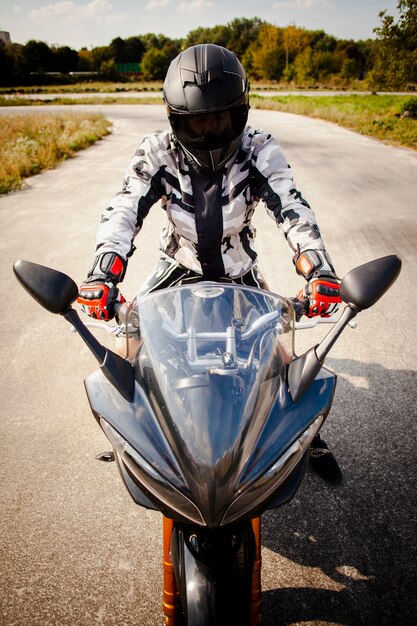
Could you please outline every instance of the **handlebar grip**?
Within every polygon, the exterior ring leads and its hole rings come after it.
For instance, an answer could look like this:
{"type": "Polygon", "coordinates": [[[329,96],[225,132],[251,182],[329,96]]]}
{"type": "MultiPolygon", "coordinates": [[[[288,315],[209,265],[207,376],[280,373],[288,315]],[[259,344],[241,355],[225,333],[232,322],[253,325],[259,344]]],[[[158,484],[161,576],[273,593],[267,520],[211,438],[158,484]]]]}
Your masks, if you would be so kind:
{"type": "Polygon", "coordinates": [[[115,302],[113,305],[113,309],[114,315],[119,323],[125,323],[126,321],[126,317],[129,309],[131,305],[131,303],[125,301],[123,302],[115,302]]]}
{"type": "Polygon", "coordinates": [[[307,298],[300,299],[296,298],[291,298],[294,308],[296,317],[296,321],[299,321],[302,316],[307,314],[309,310],[309,299],[307,298]]]}

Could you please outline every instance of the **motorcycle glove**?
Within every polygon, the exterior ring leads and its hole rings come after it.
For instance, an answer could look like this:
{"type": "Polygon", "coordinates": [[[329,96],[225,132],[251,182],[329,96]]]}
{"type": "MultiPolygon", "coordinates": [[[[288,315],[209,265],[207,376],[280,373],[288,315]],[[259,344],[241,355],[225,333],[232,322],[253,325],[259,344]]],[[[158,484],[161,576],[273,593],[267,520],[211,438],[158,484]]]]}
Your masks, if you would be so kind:
{"type": "Polygon", "coordinates": [[[83,311],[93,318],[107,321],[113,318],[115,314],[114,307],[115,303],[122,303],[126,301],[120,293],[116,285],[122,280],[126,272],[127,262],[114,252],[107,252],[95,258],[93,265],[88,274],[87,278],[80,287],[77,301],[81,306],[83,311]]]}
{"type": "Polygon", "coordinates": [[[308,281],[306,286],[297,295],[298,299],[308,299],[308,307],[306,313],[307,317],[321,316],[322,317],[328,317],[334,314],[338,309],[341,302],[340,293],[340,282],[336,275],[330,258],[326,251],[322,250],[308,250],[296,255],[293,260],[296,268],[297,273],[303,276],[308,281]]]}
{"type": "Polygon", "coordinates": [[[339,307],[341,300],[339,293],[340,289],[340,284],[337,279],[323,278],[317,278],[308,282],[304,288],[297,294],[297,298],[301,300],[308,298],[308,307],[305,313],[306,317],[316,317],[314,316],[328,317],[336,313],[339,307]]]}

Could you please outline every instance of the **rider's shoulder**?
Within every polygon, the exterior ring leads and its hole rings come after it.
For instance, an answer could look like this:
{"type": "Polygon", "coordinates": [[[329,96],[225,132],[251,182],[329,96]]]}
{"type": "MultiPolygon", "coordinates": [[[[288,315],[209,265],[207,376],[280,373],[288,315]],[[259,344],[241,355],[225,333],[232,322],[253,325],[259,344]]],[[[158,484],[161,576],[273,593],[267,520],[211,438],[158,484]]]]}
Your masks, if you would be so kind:
{"type": "Polygon", "coordinates": [[[147,144],[155,148],[163,149],[167,150],[172,148],[172,140],[170,131],[161,129],[163,130],[157,130],[153,132],[148,135],[142,140],[142,144],[147,144]]]}
{"type": "Polygon", "coordinates": [[[249,126],[245,130],[243,141],[243,146],[249,149],[255,150],[257,153],[265,147],[273,145],[278,145],[278,143],[274,136],[270,133],[262,129],[254,129],[249,126]]]}
{"type": "Polygon", "coordinates": [[[168,157],[174,153],[176,148],[172,138],[171,132],[167,130],[157,130],[152,133],[144,137],[139,146],[139,151],[144,156],[158,160],[164,160],[164,157],[168,157]]]}

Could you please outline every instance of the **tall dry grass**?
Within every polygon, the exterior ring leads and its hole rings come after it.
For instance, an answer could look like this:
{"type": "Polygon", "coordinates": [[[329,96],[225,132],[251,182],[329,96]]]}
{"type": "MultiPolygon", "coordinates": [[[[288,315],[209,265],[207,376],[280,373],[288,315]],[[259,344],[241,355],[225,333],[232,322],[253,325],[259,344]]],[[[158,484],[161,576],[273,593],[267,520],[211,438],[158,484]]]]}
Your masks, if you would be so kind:
{"type": "Polygon", "coordinates": [[[78,151],[89,146],[110,132],[111,123],[100,114],[76,113],[46,113],[7,115],[0,115],[0,135],[2,139],[0,146],[0,194],[21,188],[25,178],[54,167],[59,163],[72,156],[78,151]]]}

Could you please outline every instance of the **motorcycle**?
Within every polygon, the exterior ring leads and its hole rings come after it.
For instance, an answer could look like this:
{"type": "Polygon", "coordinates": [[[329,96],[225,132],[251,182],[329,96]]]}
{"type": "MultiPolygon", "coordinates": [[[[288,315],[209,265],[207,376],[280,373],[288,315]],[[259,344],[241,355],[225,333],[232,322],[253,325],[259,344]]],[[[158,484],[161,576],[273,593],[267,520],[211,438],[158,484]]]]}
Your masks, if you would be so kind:
{"type": "Polygon", "coordinates": [[[78,296],[77,284],[63,273],[28,261],[16,261],[13,269],[18,280],[34,299],[52,313],[61,314],[81,336],[99,363],[99,369],[86,378],[85,386],[92,413],[112,445],[119,472],[133,500],[140,506],[160,511],[163,516],[163,606],[166,626],[254,626],[261,623],[261,515],[267,510],[285,505],[296,493],[307,467],[310,445],[330,412],[337,376],[324,366],[325,357],[343,330],[359,312],[373,305],[395,281],[401,269],[401,260],[393,254],[355,268],[342,280],[340,294],[345,306],[339,318],[334,323],[322,341],[297,357],[294,350],[294,329],[315,324],[317,320],[301,323],[302,303],[262,290],[229,283],[203,281],[157,291],[122,306],[118,312],[119,325],[111,328],[126,339],[126,359],[101,344],[71,306],[78,296]]]}

